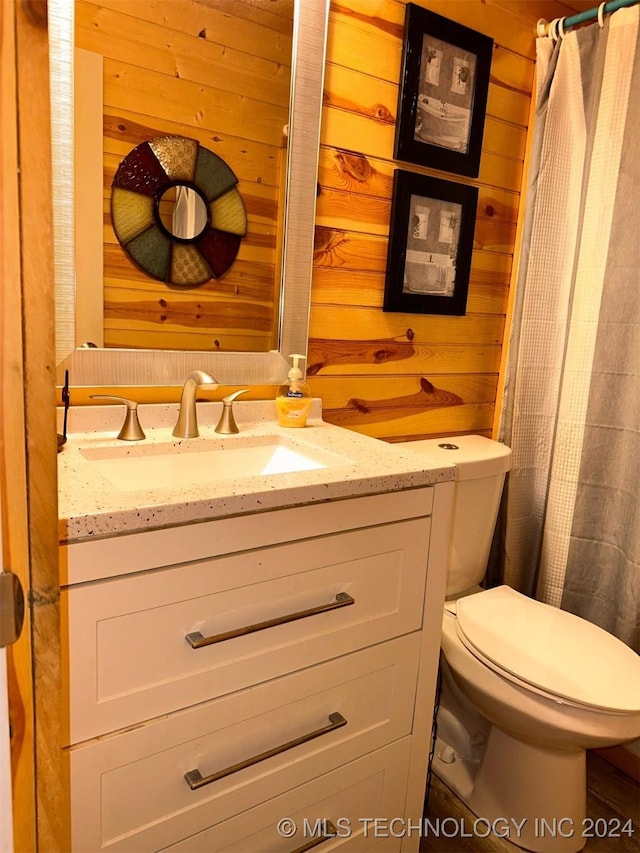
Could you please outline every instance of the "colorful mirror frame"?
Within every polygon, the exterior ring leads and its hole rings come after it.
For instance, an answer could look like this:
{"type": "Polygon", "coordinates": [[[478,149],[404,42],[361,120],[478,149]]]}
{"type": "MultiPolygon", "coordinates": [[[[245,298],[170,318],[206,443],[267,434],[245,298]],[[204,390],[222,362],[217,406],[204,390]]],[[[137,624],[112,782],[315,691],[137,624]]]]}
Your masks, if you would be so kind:
{"type": "Polygon", "coordinates": [[[219,157],[193,139],[177,136],[165,136],[154,138],[135,147],[120,163],[112,183],[111,206],[112,223],[119,243],[135,264],[151,277],[175,285],[194,286],[224,275],[234,261],[247,230],[247,217],[243,201],[236,187],[238,179],[226,163],[219,157]],[[159,212],[160,201],[168,189],[174,186],[183,186],[194,190],[202,199],[208,210],[207,224],[200,233],[191,238],[176,237],[163,225],[159,212]]]}

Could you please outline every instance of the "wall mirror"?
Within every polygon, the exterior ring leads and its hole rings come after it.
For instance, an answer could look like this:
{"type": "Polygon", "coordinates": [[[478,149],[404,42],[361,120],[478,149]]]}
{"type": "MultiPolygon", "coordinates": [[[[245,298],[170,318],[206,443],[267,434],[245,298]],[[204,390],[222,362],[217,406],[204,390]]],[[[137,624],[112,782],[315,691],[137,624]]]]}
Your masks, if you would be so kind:
{"type": "Polygon", "coordinates": [[[168,235],[179,239],[194,240],[201,236],[208,224],[208,215],[206,201],[196,189],[184,184],[178,183],[163,191],[158,204],[158,215],[168,235]]]}
{"type": "MultiPolygon", "coordinates": [[[[243,238],[247,232],[247,214],[242,198],[237,189],[238,178],[224,161],[196,140],[178,135],[155,137],[138,144],[119,164],[111,186],[111,223],[120,246],[145,277],[166,285],[150,297],[143,289],[134,305],[121,297],[115,305],[123,326],[128,321],[142,325],[171,315],[184,323],[195,323],[199,336],[193,342],[194,334],[182,334],[182,344],[185,349],[197,349],[203,334],[222,339],[221,331],[215,327],[216,316],[228,311],[235,326],[259,325],[252,316],[251,291],[241,280],[224,294],[215,281],[225,275],[234,263],[243,238]],[[183,293],[171,291],[170,285],[180,285],[183,293]],[[205,284],[203,292],[192,294],[192,289],[205,284]],[[139,310],[139,305],[147,306],[146,313],[139,310]]],[[[272,345],[276,306],[272,300],[266,307],[270,327],[265,338],[272,345]]],[[[155,334],[160,349],[166,348],[166,328],[161,322],[155,334]]],[[[105,300],[102,314],[107,344],[107,321],[114,307],[105,300]]],[[[128,338],[129,345],[143,345],[143,329],[138,329],[139,337],[128,338]]],[[[228,335],[226,349],[238,348],[239,337],[228,335]]],[[[109,329],[111,346],[117,345],[118,336],[109,329]]],[[[274,285],[279,263],[270,265],[274,285]]],[[[268,252],[277,255],[277,244],[274,239],[268,252]]],[[[138,283],[134,279],[132,289],[138,294],[138,283]]],[[[112,270],[105,268],[105,274],[118,272],[117,267],[112,270]]],[[[76,197],[79,190],[76,171],[76,197]]],[[[76,240],[81,231],[76,227],[76,240]]]]}
{"type": "MultiPolygon", "coordinates": [[[[66,0],[49,0],[51,67],[52,136],[53,140],[56,325],[56,348],[59,384],[68,368],[72,385],[179,385],[194,367],[209,371],[223,384],[278,384],[287,374],[289,352],[306,352],[312,263],[319,136],[328,9],[329,0],[278,0],[279,7],[292,6],[293,16],[291,79],[286,143],[283,147],[285,184],[280,189],[284,203],[284,218],[277,245],[281,245],[281,267],[276,285],[276,307],[272,333],[273,346],[244,350],[219,349],[215,339],[198,348],[187,349],[171,343],[161,349],[122,340],[111,346],[101,341],[95,346],[93,330],[82,325],[88,313],[81,301],[95,299],[95,293],[84,293],[76,285],[80,279],[91,279],[82,265],[87,263],[95,269],[96,257],[102,258],[104,240],[102,230],[94,228],[80,241],[76,241],[76,220],[69,212],[73,207],[77,162],[94,150],[87,135],[75,136],[84,142],[77,146],[73,158],[74,120],[78,115],[78,104],[74,105],[73,71],[75,62],[73,5],[66,0]]],[[[261,5],[252,0],[186,0],[193,15],[203,6],[218,9],[246,4],[253,10],[261,5]]],[[[105,213],[103,161],[92,168],[97,180],[94,192],[83,195],[99,195],[100,223],[105,213]]],[[[101,103],[81,105],[82,120],[96,112],[108,135],[111,118],[101,103]]],[[[174,131],[188,136],[188,127],[176,121],[174,131]]],[[[194,88],[194,102],[185,106],[195,112],[201,108],[194,88]]],[[[259,121],[282,121],[265,110],[259,121]]],[[[259,287],[259,277],[245,276],[248,286],[259,287]]],[[[131,6],[144,5],[147,0],[133,0],[131,6]]],[[[127,114],[129,126],[135,125],[134,116],[127,114]]],[[[112,0],[103,0],[104,7],[113,8],[112,0]]],[[[252,215],[250,202],[248,208],[250,232],[252,215]]],[[[203,30],[198,37],[206,39],[208,34],[203,30]]],[[[123,147],[123,156],[133,145],[123,147]]],[[[140,141],[154,134],[141,135],[140,141]]],[[[165,128],[152,128],[165,133],[165,128]]]]}

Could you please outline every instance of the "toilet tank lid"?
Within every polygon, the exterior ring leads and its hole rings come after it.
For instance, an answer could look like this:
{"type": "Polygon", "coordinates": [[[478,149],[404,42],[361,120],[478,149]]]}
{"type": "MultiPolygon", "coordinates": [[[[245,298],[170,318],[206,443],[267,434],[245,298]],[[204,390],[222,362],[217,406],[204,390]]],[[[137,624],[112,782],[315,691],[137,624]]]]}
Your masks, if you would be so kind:
{"type": "Polygon", "coordinates": [[[456,464],[456,480],[477,479],[507,472],[510,468],[511,450],[505,445],[480,435],[463,435],[449,437],[412,441],[403,443],[403,448],[413,450],[432,458],[435,464],[456,464]]]}
{"type": "Polygon", "coordinates": [[[588,707],[620,713],[638,713],[640,709],[640,659],[636,653],[617,638],[596,625],[568,612],[532,599],[506,586],[500,586],[457,600],[457,630],[467,643],[504,673],[558,697],[588,707]]]}

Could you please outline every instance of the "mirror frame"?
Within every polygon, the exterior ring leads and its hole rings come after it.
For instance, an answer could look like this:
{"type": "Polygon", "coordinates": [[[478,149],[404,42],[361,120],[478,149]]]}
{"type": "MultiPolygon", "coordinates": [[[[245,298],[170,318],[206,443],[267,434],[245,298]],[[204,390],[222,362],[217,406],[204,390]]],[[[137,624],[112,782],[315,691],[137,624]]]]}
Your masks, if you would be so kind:
{"type": "MultiPolygon", "coordinates": [[[[75,348],[75,270],[73,226],[69,227],[68,205],[73,206],[73,170],[68,151],[72,149],[73,124],[66,140],[56,131],[58,142],[53,151],[54,189],[54,233],[58,216],[61,233],[68,235],[64,241],[56,239],[55,286],[57,381],[61,386],[66,369],[72,386],[128,386],[181,385],[192,369],[202,369],[213,374],[221,385],[273,385],[285,381],[290,364],[287,359],[290,353],[307,353],[321,118],[328,17],[330,0],[295,0],[286,185],[281,296],[278,333],[279,349],[264,353],[88,348],[75,348]]],[[[49,32],[55,32],[62,44],[60,52],[52,48],[51,66],[73,66],[73,12],[68,12],[69,2],[49,3],[49,32]]],[[[65,102],[65,93],[52,92],[52,125],[56,122],[56,98],[65,102]]],[[[66,94],[71,104],[69,111],[73,110],[73,95],[66,94]]]]}

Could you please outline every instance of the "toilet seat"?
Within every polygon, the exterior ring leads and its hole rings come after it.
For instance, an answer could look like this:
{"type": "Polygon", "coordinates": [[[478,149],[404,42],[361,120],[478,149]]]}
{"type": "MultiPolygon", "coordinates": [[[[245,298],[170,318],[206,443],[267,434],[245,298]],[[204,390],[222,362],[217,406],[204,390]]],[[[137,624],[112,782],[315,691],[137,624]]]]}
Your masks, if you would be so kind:
{"type": "Polygon", "coordinates": [[[622,642],[594,624],[567,612],[529,598],[505,585],[460,598],[456,603],[456,631],[464,646],[486,665],[510,681],[560,703],[621,714],[631,714],[640,712],[640,658],[622,642]]]}

